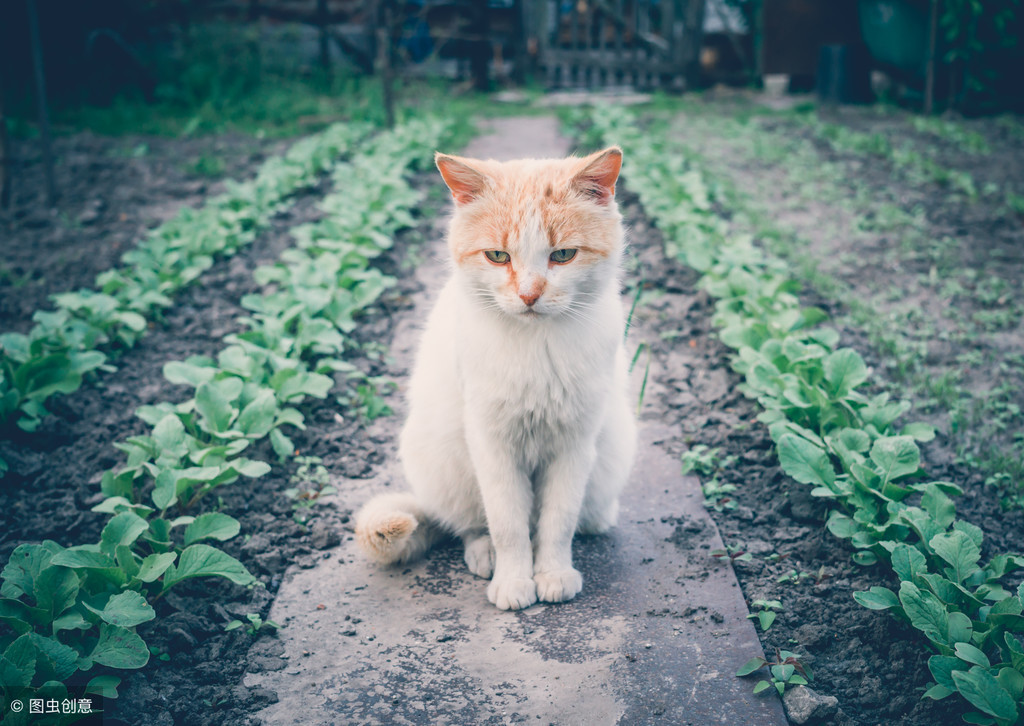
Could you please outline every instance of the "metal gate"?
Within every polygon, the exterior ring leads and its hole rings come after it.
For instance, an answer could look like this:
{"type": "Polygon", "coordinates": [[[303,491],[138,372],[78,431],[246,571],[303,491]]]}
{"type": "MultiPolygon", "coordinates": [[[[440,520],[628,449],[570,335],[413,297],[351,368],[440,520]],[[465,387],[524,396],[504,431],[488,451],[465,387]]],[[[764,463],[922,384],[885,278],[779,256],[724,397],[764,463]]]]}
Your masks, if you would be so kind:
{"type": "Polygon", "coordinates": [[[662,88],[680,90],[692,86],[697,77],[705,0],[528,0],[525,8],[529,14],[530,35],[538,40],[538,63],[544,70],[548,87],[603,87],[626,86],[642,89],[662,88]]]}

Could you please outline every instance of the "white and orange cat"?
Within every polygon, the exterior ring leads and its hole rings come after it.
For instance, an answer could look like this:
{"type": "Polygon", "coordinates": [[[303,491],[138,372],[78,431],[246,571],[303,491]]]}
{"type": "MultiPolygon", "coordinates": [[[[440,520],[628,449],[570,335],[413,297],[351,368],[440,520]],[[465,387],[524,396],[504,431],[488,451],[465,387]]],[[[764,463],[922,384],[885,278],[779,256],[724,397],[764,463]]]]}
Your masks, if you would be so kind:
{"type": "Polygon", "coordinates": [[[438,154],[435,161],[456,202],[448,240],[453,269],[426,324],[409,386],[409,414],[400,440],[400,457],[411,492],[383,494],[372,499],[357,516],[356,538],[371,558],[383,564],[403,563],[424,553],[439,537],[460,536],[470,572],[491,580],[486,595],[500,609],[521,609],[537,602],[569,601],[581,591],[582,577],[573,565],[571,545],[574,533],[603,533],[616,522],[619,495],[629,476],[635,449],[635,424],[629,400],[619,277],[625,238],[614,194],[623,154],[614,147],[581,159],[484,161],[438,154]]]}

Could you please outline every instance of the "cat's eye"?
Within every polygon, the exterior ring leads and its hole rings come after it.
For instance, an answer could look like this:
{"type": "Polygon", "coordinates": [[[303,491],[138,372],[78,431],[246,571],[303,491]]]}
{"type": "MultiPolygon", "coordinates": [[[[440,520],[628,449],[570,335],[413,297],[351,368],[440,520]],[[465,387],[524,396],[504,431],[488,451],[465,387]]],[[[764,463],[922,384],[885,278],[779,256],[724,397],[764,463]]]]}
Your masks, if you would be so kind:
{"type": "Polygon", "coordinates": [[[509,262],[510,256],[508,252],[497,250],[489,250],[484,252],[485,255],[488,260],[496,264],[505,264],[509,262]]]}
{"type": "Polygon", "coordinates": [[[563,264],[568,262],[574,258],[577,253],[577,249],[559,249],[552,252],[549,257],[550,260],[558,264],[563,264]]]}

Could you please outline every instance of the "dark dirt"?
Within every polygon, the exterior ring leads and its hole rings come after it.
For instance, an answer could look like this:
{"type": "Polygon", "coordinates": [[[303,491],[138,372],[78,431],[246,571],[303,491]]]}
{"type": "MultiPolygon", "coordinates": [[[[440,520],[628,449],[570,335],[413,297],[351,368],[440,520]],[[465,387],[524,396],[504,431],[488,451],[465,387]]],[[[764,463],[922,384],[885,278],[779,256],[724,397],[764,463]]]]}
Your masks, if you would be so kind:
{"type": "Polygon", "coordinates": [[[279,150],[283,143],[239,135],[184,139],[147,136],[108,138],[85,132],[53,139],[55,185],[59,194],[56,207],[47,208],[40,145],[34,140],[13,140],[12,153],[14,161],[11,206],[0,214],[0,319],[0,332],[24,332],[31,327],[31,316],[36,310],[52,308],[48,298],[52,294],[93,287],[96,274],[119,265],[121,255],[135,247],[148,231],[174,216],[182,206],[197,206],[221,190],[221,178],[240,178],[253,171],[260,161],[279,150]]]}
{"type": "MultiPolygon", "coordinates": [[[[51,417],[31,436],[16,431],[11,439],[0,440],[0,454],[11,467],[0,483],[0,563],[5,563],[17,544],[52,539],[66,546],[96,541],[107,516],[88,511],[101,500],[99,474],[124,460],[111,444],[146,430],[133,413],[141,405],[182,399],[189,391],[163,380],[162,365],[194,355],[215,355],[223,346],[222,337],[236,329],[235,317],[245,312],[237,303],[243,295],[259,290],[251,275],[258,265],[274,262],[292,243],[288,229],[321,216],[315,205],[327,190],[326,184],[304,195],[253,243],[229,259],[219,261],[193,286],[181,292],[161,323],[155,324],[139,344],[116,361],[119,371],[103,374],[73,394],[54,399],[51,417]]],[[[257,480],[244,479],[217,492],[218,501],[206,500],[200,509],[225,511],[240,520],[243,535],[223,545],[225,550],[242,561],[265,586],[247,590],[221,580],[192,580],[178,587],[156,604],[158,618],[138,629],[154,654],[147,667],[134,673],[119,672],[123,682],[106,724],[246,724],[250,714],[276,699],[275,694],[240,686],[244,672],[284,667],[275,637],[265,629],[251,659],[246,660],[253,640],[244,628],[225,633],[223,626],[252,612],[266,617],[280,580],[289,565],[311,566],[317,558],[327,557],[350,513],[330,507],[314,508],[299,519],[284,492],[297,465],[293,462],[257,480]]],[[[330,397],[305,407],[307,430],[292,437],[301,454],[321,456],[327,469],[353,478],[364,476],[379,456],[362,422],[330,397]]],[[[35,280],[60,280],[66,260],[31,253],[39,242],[39,227],[21,225],[7,243],[5,253],[12,259],[31,260],[30,275],[35,280]]],[[[355,335],[359,344],[388,338],[392,312],[405,306],[411,280],[405,280],[363,320],[355,335]]],[[[184,202],[172,186],[145,187],[145,197],[171,214],[184,202]]],[[[96,224],[95,240],[122,229],[126,239],[146,225],[135,219],[135,227],[112,218],[96,224]]],[[[403,242],[415,238],[416,229],[403,233],[391,257],[378,261],[384,271],[397,276],[403,242]]],[[[353,349],[348,359],[372,375],[382,374],[382,363],[353,349]]],[[[272,449],[265,443],[251,452],[251,458],[275,461],[272,449]]],[[[177,154],[167,141],[167,160],[193,152],[194,142],[185,142],[177,154]]],[[[231,175],[251,173],[260,159],[252,155],[248,168],[240,164],[231,175]]],[[[87,138],[81,144],[101,148],[112,142],[87,138]]],[[[104,267],[92,260],[89,278],[104,267]]],[[[190,200],[202,202],[201,191],[190,200]]]]}

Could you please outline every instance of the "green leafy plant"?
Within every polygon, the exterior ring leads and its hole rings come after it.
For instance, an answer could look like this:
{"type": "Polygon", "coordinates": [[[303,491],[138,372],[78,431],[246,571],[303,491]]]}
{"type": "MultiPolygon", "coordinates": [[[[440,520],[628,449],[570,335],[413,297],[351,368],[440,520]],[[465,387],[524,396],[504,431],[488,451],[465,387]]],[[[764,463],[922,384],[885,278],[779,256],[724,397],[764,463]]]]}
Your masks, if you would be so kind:
{"type": "Polygon", "coordinates": [[[285,490],[285,495],[293,500],[293,509],[309,509],[319,502],[321,497],[336,493],[336,489],[329,484],[329,474],[319,457],[309,456],[300,456],[295,458],[300,464],[295,473],[289,478],[293,486],[285,490]]]}
{"type": "Polygon", "coordinates": [[[758,611],[747,614],[747,619],[756,619],[761,627],[762,631],[767,631],[775,621],[778,612],[785,610],[780,600],[754,599],[750,607],[758,611]]]}
{"type": "Polygon", "coordinates": [[[753,692],[760,693],[774,687],[780,696],[784,693],[787,687],[798,685],[808,685],[813,678],[811,669],[805,664],[792,652],[776,649],[776,659],[772,662],[760,656],[751,659],[737,671],[736,676],[741,677],[753,674],[763,668],[768,668],[767,679],[759,681],[754,685],[753,692]]]}
{"type": "Polygon", "coordinates": [[[754,556],[739,546],[727,546],[727,549],[714,549],[709,552],[710,556],[720,560],[724,560],[728,559],[729,563],[742,562],[751,562],[754,556]]]}
{"type": "Polygon", "coordinates": [[[255,636],[265,627],[276,630],[282,626],[270,619],[264,620],[258,613],[249,613],[246,615],[247,625],[240,620],[233,620],[225,625],[225,631],[230,631],[240,628],[245,624],[246,632],[251,636],[255,636]]]}

